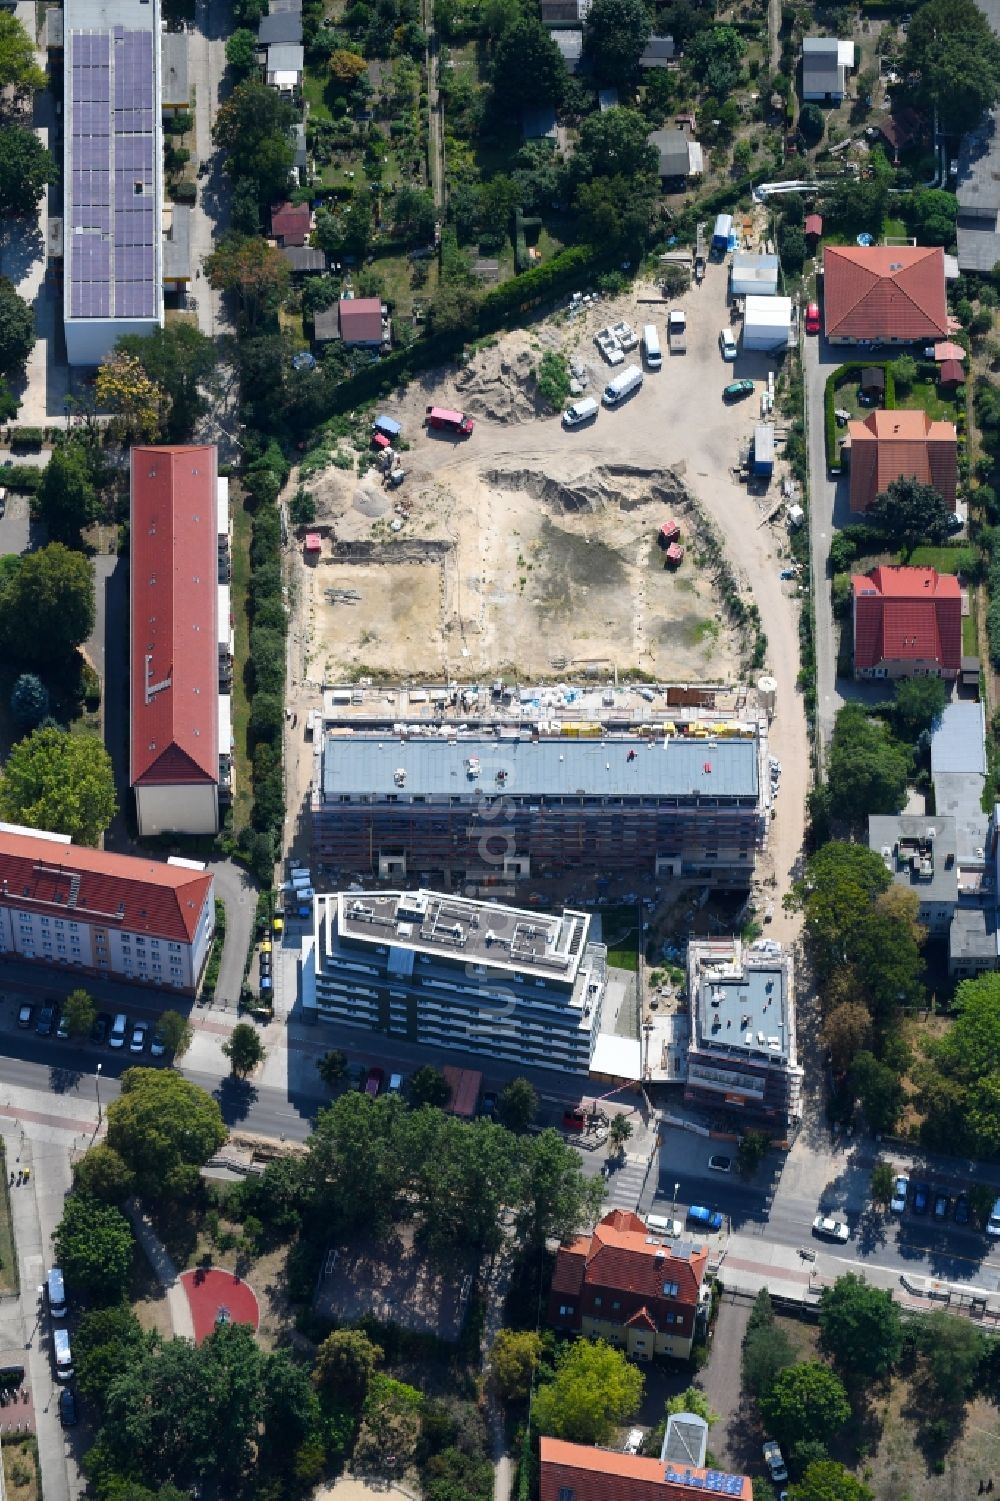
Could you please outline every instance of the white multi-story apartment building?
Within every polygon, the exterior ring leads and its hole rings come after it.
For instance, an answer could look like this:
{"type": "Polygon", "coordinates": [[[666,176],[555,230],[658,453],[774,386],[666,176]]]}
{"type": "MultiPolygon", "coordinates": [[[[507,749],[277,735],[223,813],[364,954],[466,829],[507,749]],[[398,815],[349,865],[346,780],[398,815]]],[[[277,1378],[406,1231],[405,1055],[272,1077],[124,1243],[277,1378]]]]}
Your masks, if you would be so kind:
{"type": "Polygon", "coordinates": [[[194,993],[205,969],[214,927],[214,876],[199,862],[176,859],[160,862],[76,846],[65,836],[4,824],[0,826],[0,957],[14,956],[44,965],[194,993]]]}
{"type": "Polygon", "coordinates": [[[590,915],[569,910],[552,915],[423,890],[405,892],[320,895],[314,901],[314,930],[303,946],[302,995],[304,1009],[322,1019],[402,1038],[433,1048],[485,1053],[518,1064],[587,1074],[598,1039],[606,984],[606,947],[589,941],[590,915]]]}

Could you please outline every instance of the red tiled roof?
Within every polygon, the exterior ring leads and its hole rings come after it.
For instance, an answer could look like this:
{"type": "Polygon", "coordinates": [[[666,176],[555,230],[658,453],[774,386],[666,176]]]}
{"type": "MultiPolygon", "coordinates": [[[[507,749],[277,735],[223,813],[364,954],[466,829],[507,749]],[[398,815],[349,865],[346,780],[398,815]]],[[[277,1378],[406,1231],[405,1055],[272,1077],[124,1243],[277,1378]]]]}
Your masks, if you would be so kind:
{"type": "Polygon", "coordinates": [[[282,240],[284,246],[304,246],[310,232],[312,223],[312,212],[309,203],[297,204],[286,202],[271,210],[271,233],[273,238],[282,240]]]}
{"type": "MultiPolygon", "coordinates": [[[[689,1475],[702,1481],[708,1472],[703,1469],[666,1465],[659,1459],[596,1448],[547,1437],[540,1439],[540,1501],[633,1501],[693,1501],[694,1496],[707,1494],[703,1487],[695,1488],[680,1477],[689,1475]],[[677,1474],[677,1482],[666,1478],[677,1474]]],[[[750,1477],[740,1476],[741,1488],[735,1492],[736,1501],[752,1501],[752,1487],[750,1477]]]]}
{"type": "Polygon", "coordinates": [[[218,778],[218,668],[217,613],[218,597],[216,451],[214,445],[133,448],[131,458],[131,785],[214,784],[218,778]]]}
{"type": "Polygon", "coordinates": [[[942,248],[884,246],[858,247],[824,246],[824,287],[826,336],[854,340],[928,340],[949,333],[942,248]]]}
{"type": "Polygon", "coordinates": [[[804,225],[804,233],[808,236],[814,235],[821,236],[823,231],[823,220],[821,215],[817,213],[812,213],[805,216],[804,225]]]}
{"type": "Polygon", "coordinates": [[[892,481],[906,476],[936,488],[949,506],[954,507],[957,487],[957,431],[953,423],[931,420],[923,410],[879,410],[873,412],[863,421],[852,421],[847,425],[850,441],[850,507],[853,512],[865,511],[892,481]]]}
{"type": "Polygon", "coordinates": [[[381,302],[378,297],[370,298],[341,299],[339,303],[339,314],[341,337],[346,342],[376,343],[382,340],[382,325],[381,302]]]}
{"type": "Polygon", "coordinates": [[[944,361],[955,360],[963,363],[968,356],[962,345],[952,341],[945,340],[935,344],[933,350],[933,357],[939,363],[944,361]]]}
{"type": "Polygon", "coordinates": [[[580,1237],[558,1251],[549,1308],[552,1322],[578,1326],[581,1314],[601,1311],[601,1318],[609,1317],[604,1297],[609,1294],[620,1306],[610,1318],[624,1326],[641,1308],[655,1327],[665,1327],[685,1308],[692,1318],[708,1262],[708,1248],[689,1249],[691,1254],[681,1257],[652,1237],[641,1217],[623,1210],[613,1210],[599,1222],[591,1236],[580,1237]],[[560,1298],[577,1297],[572,1318],[558,1315],[560,1298]],[[666,1284],[677,1284],[677,1292],[665,1292],[666,1284]]]}
{"type": "Polygon", "coordinates": [[[212,874],[142,858],[118,855],[46,838],[0,831],[0,903],[72,919],[75,912],[83,922],[103,921],[109,928],[125,929],[179,942],[191,942],[212,883],[212,874]]]}
{"type": "Polygon", "coordinates": [[[957,579],[930,568],[881,566],[866,575],[853,576],[855,627],[855,670],[868,670],[888,662],[926,661],[936,663],[943,671],[958,672],[961,656],[961,594],[957,579]]]}
{"type": "Polygon", "coordinates": [[[947,359],[940,363],[938,378],[939,384],[943,385],[964,383],[966,376],[962,362],[956,359],[947,359]]]}

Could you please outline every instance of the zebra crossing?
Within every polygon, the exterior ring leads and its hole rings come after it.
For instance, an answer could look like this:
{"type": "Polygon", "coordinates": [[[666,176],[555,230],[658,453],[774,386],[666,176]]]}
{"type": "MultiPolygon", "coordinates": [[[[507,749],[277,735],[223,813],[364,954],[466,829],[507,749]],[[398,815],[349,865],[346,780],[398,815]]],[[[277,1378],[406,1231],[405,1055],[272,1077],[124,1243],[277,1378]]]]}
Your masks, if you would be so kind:
{"type": "Polygon", "coordinates": [[[635,1154],[628,1154],[623,1165],[614,1167],[610,1172],[606,1181],[606,1195],[604,1203],[604,1211],[620,1208],[634,1212],[637,1210],[646,1177],[649,1160],[647,1156],[635,1154]]]}

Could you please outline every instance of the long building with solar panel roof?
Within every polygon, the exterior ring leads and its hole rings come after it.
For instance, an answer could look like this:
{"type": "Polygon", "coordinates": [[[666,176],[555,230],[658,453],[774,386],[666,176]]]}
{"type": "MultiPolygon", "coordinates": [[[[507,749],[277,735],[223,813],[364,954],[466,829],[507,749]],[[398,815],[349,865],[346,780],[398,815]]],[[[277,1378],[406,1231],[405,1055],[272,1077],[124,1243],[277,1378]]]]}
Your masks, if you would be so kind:
{"type": "Polygon", "coordinates": [[[99,364],[123,334],[149,334],[163,323],[161,248],[162,176],[160,18],[159,0],[66,0],[64,22],[65,118],[65,246],[64,321],[68,362],[78,366],[99,364]]]}

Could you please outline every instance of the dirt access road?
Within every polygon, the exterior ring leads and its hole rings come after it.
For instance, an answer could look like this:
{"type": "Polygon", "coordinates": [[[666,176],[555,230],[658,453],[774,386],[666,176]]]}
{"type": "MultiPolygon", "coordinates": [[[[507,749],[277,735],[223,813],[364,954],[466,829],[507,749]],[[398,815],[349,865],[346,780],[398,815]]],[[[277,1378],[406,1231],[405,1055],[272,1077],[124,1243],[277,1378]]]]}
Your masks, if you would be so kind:
{"type": "MultiPolygon", "coordinates": [[[[592,489],[595,475],[627,470],[630,487],[668,472],[681,481],[723,537],[744,593],[756,601],[768,640],[767,666],[779,683],[771,749],[783,766],[777,818],[771,826],[769,856],[760,864],[761,881],[774,880],[774,937],[792,941],[799,924],[783,914],[779,900],[799,871],[809,776],[809,745],[801,698],[798,692],[798,599],[780,573],[788,552],[784,523],[761,524],[777,490],[762,502],[750,496],[731,471],[758,415],[758,396],[727,406],[721,396],[726,382],[745,376],[762,383],[773,364],[762,355],[742,355],[734,366],[721,361],[718,333],[730,324],[726,267],[710,266],[705,282],[681,299],[688,313],[688,352],[664,359],[661,371],[647,373],[643,387],[618,410],[602,410],[592,425],[566,432],[557,417],[537,415],[527,371],[548,347],[580,358],[591,372],[588,393],[599,395],[610,373],[593,346],[594,329],[624,316],[638,332],[643,322],[656,321],[665,348],[665,307],[638,301],[657,290],[647,285],[570,320],[565,314],[504,337],[463,370],[428,374],[383,408],[401,420],[411,448],[404,455],[408,478],[401,499],[432,487],[437,493],[436,516],[421,518],[417,504],[409,514],[402,537],[447,536],[455,513],[471,504],[472,530],[480,529],[478,555],[506,543],[512,515],[524,515],[523,500],[541,514],[545,507],[509,486],[517,475],[541,476],[570,488],[592,489]],[[456,406],[476,415],[475,433],[465,442],[425,431],[421,424],[425,405],[456,406]],[[485,365],[496,376],[490,382],[476,373],[485,365]],[[489,505],[475,498],[487,490],[489,505]]],[[[313,707],[326,667],[320,621],[310,612],[308,570],[298,567],[296,582],[302,604],[293,623],[292,679],[298,682],[297,708],[313,707]]],[[[438,573],[427,569],[422,583],[406,576],[407,565],[394,564],[405,572],[378,584],[382,627],[390,632],[408,619],[420,630],[421,596],[431,615],[437,610],[438,573]]],[[[464,657],[471,677],[512,660],[500,632],[486,630],[461,655],[428,631],[423,637],[430,672],[445,666],[450,676],[461,676],[464,657]]],[[[594,655],[608,656],[620,667],[641,662],[649,644],[637,639],[634,603],[620,620],[612,609],[595,626],[594,655]]],[[[679,636],[676,651],[661,640],[651,669],[665,681],[732,674],[731,643],[722,636],[715,658],[696,668],[679,636]]],[[[603,544],[631,544],[632,511],[613,503],[601,518],[603,544]]],[[[354,537],[372,536],[372,522],[346,502],[328,515],[334,533],[342,538],[351,519],[361,524],[354,537]]],[[[722,611],[690,555],[680,573],[704,607],[722,611]]],[[[329,471],[318,484],[323,515],[322,483],[357,489],[357,479],[329,471]]],[[[506,611],[512,633],[521,629],[515,577],[506,611]]],[[[467,588],[481,587],[476,561],[457,569],[467,588]]],[[[657,514],[647,489],[641,520],[648,534],[657,514]]],[[[295,746],[303,777],[310,758],[295,746]]],[[[587,604],[570,613],[587,624],[587,604]]]]}

